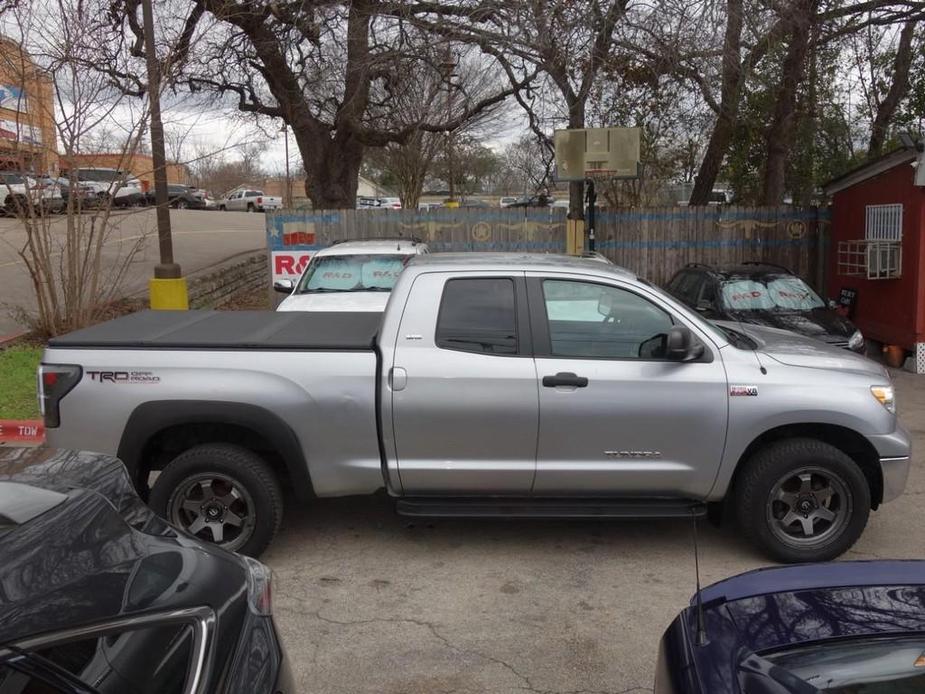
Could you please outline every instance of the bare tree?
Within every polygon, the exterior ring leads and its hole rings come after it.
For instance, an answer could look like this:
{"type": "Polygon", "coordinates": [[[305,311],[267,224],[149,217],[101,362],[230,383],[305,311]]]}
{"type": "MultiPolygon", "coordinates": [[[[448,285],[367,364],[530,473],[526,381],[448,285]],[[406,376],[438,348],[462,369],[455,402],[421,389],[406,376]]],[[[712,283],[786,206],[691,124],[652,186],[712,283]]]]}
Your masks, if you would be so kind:
{"type": "MultiPolygon", "coordinates": [[[[187,17],[181,36],[202,36],[183,68],[184,84],[193,92],[233,98],[240,112],[281,120],[290,126],[305,166],[306,192],[316,208],[338,208],[354,206],[359,171],[366,148],[405,142],[417,132],[447,132],[455,130],[476,115],[499,104],[529,81],[529,76],[508,87],[477,98],[463,92],[457,94],[452,112],[419,122],[403,124],[390,99],[391,87],[429,65],[433,37],[407,31],[406,21],[417,14],[464,16],[456,2],[419,3],[408,0],[279,3],[273,0],[240,3],[229,0],[192,0],[176,15],[187,17]]],[[[138,18],[139,0],[115,0],[113,13],[123,40],[136,46],[144,43],[138,18]]],[[[122,80],[130,90],[137,68],[122,80]]]]}
{"type": "Polygon", "coordinates": [[[147,103],[113,89],[111,75],[86,69],[109,33],[101,6],[81,0],[55,0],[53,8],[24,2],[4,15],[5,22],[17,32],[22,49],[12,53],[16,62],[3,71],[29,90],[46,91],[51,107],[41,97],[32,101],[23,125],[30,130],[38,127],[37,121],[54,123],[54,134],[37,143],[34,137],[21,137],[15,142],[23,170],[31,171],[22,193],[15,195],[12,208],[19,220],[21,234],[14,235],[14,248],[33,284],[36,308],[10,307],[40,334],[52,335],[82,327],[101,318],[115,299],[122,299],[126,277],[144,248],[150,229],[126,236],[113,212],[118,190],[126,184],[127,173],[110,182],[105,192],[87,192],[72,158],[91,149],[102,149],[101,135],[106,137],[107,151],[117,150],[122,162],[130,161],[146,134],[147,103]],[[56,144],[67,179],[35,179],[49,170],[39,170],[39,160],[54,159],[56,144]],[[65,202],[64,216],[51,216],[50,211],[65,202]]]}
{"type": "MultiPolygon", "coordinates": [[[[888,87],[882,99],[876,90],[871,91],[869,97],[873,101],[874,113],[867,153],[868,158],[873,158],[881,154],[887,135],[888,127],[902,100],[910,89],[910,74],[916,47],[916,27],[920,25],[921,20],[909,20],[902,26],[891,65],[888,87]]],[[[917,42],[919,51],[925,50],[925,42],[919,37],[917,42]]],[[[873,64],[873,55],[868,58],[873,64]]]]}

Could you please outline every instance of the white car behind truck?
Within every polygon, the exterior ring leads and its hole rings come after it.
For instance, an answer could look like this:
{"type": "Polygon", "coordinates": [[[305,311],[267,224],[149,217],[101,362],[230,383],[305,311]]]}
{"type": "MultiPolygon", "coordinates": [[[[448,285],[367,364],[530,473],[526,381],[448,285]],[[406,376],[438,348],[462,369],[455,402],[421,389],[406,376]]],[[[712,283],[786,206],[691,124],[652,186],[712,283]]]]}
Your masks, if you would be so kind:
{"type": "Polygon", "coordinates": [[[290,295],[277,306],[277,311],[384,311],[390,293],[404,267],[413,257],[429,253],[428,247],[415,238],[387,238],[339,242],[319,251],[313,256],[297,282],[285,279],[274,282],[274,290],[290,295]]]}
{"type": "Polygon", "coordinates": [[[263,212],[282,208],[282,199],[277,196],[267,196],[262,191],[254,189],[234,191],[218,203],[218,208],[223,211],[263,212]]]}
{"type": "Polygon", "coordinates": [[[892,386],[885,368],[861,356],[780,330],[755,326],[720,328],[631,272],[596,260],[557,256],[467,253],[419,255],[401,273],[384,312],[141,312],[49,340],[38,379],[49,446],[118,454],[142,495],[172,524],[233,550],[256,554],[266,547],[281,523],[284,485],[304,504],[319,496],[348,496],[387,490],[405,515],[437,517],[527,517],[686,518],[711,510],[733,517],[746,537],[778,561],[829,560],[850,548],[864,530],[870,511],[902,494],[910,467],[910,437],[897,420],[892,386]]]}

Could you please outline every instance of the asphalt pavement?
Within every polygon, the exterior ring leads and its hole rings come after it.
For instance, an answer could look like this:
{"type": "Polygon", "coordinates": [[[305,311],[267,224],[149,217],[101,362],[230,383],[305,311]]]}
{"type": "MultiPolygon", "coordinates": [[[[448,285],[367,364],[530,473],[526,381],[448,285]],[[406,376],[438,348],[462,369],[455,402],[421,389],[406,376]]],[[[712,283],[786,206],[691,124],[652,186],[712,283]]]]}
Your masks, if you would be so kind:
{"type": "MultiPolygon", "coordinates": [[[[410,521],[395,515],[387,497],[322,500],[306,508],[289,507],[280,536],[263,558],[274,570],[274,609],[302,692],[407,694],[506,692],[585,693],[651,692],[658,641],[664,629],[691,597],[695,583],[690,523],[681,521],[593,522],[533,521],[410,521]]],[[[925,558],[925,472],[917,461],[904,496],[874,512],[864,536],[843,559],[925,558]]],[[[740,538],[734,527],[717,529],[704,522],[699,527],[701,574],[704,585],[769,563],[740,538]]],[[[912,430],[918,452],[925,443],[925,390],[921,376],[895,372],[901,420],[912,430]]]]}
{"type": "MultiPolygon", "coordinates": [[[[265,248],[265,219],[263,214],[193,210],[170,210],[175,258],[187,275],[195,274],[240,254],[265,248]]],[[[104,252],[104,273],[115,267],[135,243],[141,240],[144,249],[136,257],[123,284],[122,296],[144,295],[147,290],[147,283],[159,259],[154,208],[113,211],[111,219],[114,227],[106,240],[104,252]]],[[[15,321],[10,310],[19,307],[34,310],[35,300],[30,278],[17,251],[23,247],[27,238],[20,220],[0,217],[0,338],[20,331],[24,327],[15,321]]],[[[66,232],[66,219],[63,214],[52,218],[53,232],[63,239],[66,232]]]]}

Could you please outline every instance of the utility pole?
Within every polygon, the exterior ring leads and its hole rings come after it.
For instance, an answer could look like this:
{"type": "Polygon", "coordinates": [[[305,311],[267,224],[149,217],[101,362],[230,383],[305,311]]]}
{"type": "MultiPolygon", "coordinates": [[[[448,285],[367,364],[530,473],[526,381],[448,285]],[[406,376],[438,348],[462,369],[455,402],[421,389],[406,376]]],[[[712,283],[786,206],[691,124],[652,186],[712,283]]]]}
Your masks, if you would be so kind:
{"type": "Polygon", "coordinates": [[[163,127],[160,109],[160,68],[156,54],[152,0],[142,0],[144,40],[146,53],[150,115],[150,127],[158,238],[160,262],[154,269],[154,276],[149,282],[150,304],[152,309],[169,310],[188,310],[187,282],[182,276],[180,265],[174,261],[166,173],[166,159],[163,127]]]}
{"type": "MultiPolygon", "coordinates": [[[[452,208],[459,207],[459,202],[456,198],[455,187],[454,144],[454,132],[450,129],[446,134],[446,154],[448,177],[449,199],[445,205],[452,208]]],[[[453,118],[453,86],[452,81],[455,76],[456,63],[452,51],[451,43],[447,41],[443,68],[444,66],[447,91],[447,122],[453,118]]]]}
{"type": "Polygon", "coordinates": [[[282,130],[284,131],[285,161],[285,169],[286,183],[284,199],[284,205],[287,209],[292,207],[292,197],[289,156],[288,139],[288,124],[284,123],[282,130]]]}

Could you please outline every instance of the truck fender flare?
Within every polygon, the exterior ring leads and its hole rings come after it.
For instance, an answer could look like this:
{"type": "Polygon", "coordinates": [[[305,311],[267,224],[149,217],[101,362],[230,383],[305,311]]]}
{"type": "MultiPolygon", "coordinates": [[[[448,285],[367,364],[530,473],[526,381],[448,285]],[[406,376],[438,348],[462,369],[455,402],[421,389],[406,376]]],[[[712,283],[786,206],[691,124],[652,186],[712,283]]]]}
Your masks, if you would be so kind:
{"type": "Polygon", "coordinates": [[[147,445],[155,435],[173,426],[192,424],[205,424],[228,425],[250,430],[264,438],[279,454],[286,468],[296,497],[303,502],[313,497],[310,475],[299,439],[290,426],[276,414],[260,406],[245,403],[222,401],[181,400],[168,400],[147,402],[137,406],[128,419],[120,441],[117,454],[126,466],[133,481],[139,489],[146,489],[146,481],[139,478],[144,469],[143,458],[147,445]]]}

